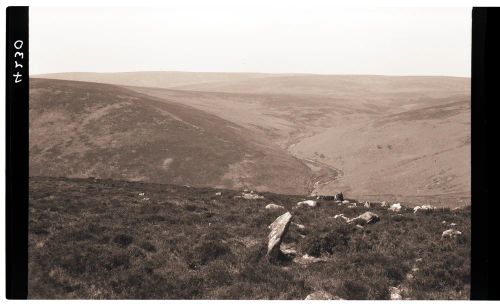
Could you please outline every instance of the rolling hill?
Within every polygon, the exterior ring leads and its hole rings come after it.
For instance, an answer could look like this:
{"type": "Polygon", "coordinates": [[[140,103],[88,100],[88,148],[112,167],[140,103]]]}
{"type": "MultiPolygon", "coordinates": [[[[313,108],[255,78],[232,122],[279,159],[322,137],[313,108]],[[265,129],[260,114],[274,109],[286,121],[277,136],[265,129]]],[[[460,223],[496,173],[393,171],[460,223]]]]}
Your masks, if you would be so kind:
{"type": "Polygon", "coordinates": [[[304,193],[308,191],[311,175],[310,169],[300,161],[289,155],[273,143],[264,138],[260,138],[247,129],[208,113],[180,104],[138,93],[119,86],[97,83],[31,78],[30,83],[30,176],[94,177],[197,186],[207,186],[229,188],[240,188],[247,187],[263,191],[274,191],[284,193],[304,193]]]}
{"type": "Polygon", "coordinates": [[[68,73],[39,75],[43,77],[101,82],[124,86],[131,90],[168,103],[182,104],[221,118],[247,130],[260,139],[273,142],[292,157],[300,159],[314,174],[315,192],[324,194],[339,191],[358,197],[389,197],[418,202],[435,198],[436,204],[461,205],[470,202],[470,79],[456,77],[329,75],[289,74],[220,73],[153,72],[135,72],[131,73],[68,73]]]}

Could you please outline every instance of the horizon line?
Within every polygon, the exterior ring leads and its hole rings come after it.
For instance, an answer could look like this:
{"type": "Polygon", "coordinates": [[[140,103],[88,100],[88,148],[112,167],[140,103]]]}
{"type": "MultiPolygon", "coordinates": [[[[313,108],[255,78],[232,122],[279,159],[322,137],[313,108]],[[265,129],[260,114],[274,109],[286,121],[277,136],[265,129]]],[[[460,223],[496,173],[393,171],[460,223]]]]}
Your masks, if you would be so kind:
{"type": "Polygon", "coordinates": [[[104,72],[76,71],[54,72],[31,74],[30,72],[29,77],[34,77],[39,76],[59,74],[115,74],[138,73],[191,73],[196,74],[194,73],[202,74],[200,73],[209,74],[249,74],[272,75],[298,75],[325,76],[368,76],[391,77],[443,77],[466,78],[471,78],[471,76],[444,75],[422,74],[364,74],[342,73],[335,74],[319,73],[295,72],[253,72],[245,71],[247,72],[235,71],[194,71],[172,70],[138,70],[134,71],[126,71],[104,72]]]}

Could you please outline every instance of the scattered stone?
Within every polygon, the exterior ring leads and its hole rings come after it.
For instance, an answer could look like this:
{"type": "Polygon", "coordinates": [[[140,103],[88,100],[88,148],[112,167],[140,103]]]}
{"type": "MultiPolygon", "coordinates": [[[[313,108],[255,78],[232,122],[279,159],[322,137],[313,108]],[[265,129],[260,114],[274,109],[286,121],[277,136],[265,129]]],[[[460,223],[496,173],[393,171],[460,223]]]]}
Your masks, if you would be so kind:
{"type": "Polygon", "coordinates": [[[356,228],[360,229],[364,229],[364,227],[358,224],[357,223],[356,228]]]}
{"type": "Polygon", "coordinates": [[[137,195],[141,196],[144,196],[146,194],[142,192],[137,195]]]}
{"type": "Polygon", "coordinates": [[[452,237],[452,238],[462,234],[460,231],[453,229],[449,229],[447,230],[442,233],[442,237],[452,237]]]}
{"type": "Polygon", "coordinates": [[[414,261],[418,262],[422,262],[424,260],[422,258],[418,258],[414,261]]]}
{"type": "Polygon", "coordinates": [[[401,292],[400,288],[396,287],[389,287],[390,297],[391,300],[402,300],[401,292]]]}
{"type": "Polygon", "coordinates": [[[369,208],[373,207],[373,204],[370,202],[366,201],[365,203],[364,201],[364,206],[365,208],[369,208]]]}
{"type": "Polygon", "coordinates": [[[322,258],[310,256],[307,254],[304,255],[299,257],[297,257],[293,260],[294,262],[299,264],[304,265],[320,262],[322,262],[326,261],[326,258],[322,258]]]}
{"type": "Polygon", "coordinates": [[[274,209],[272,210],[280,209],[284,209],[284,207],[280,205],[274,204],[269,204],[265,206],[265,209],[274,209]]]}
{"type": "Polygon", "coordinates": [[[348,221],[349,222],[359,221],[363,221],[365,225],[366,224],[370,224],[378,222],[380,219],[380,217],[376,214],[372,212],[368,211],[348,221]]]}
{"type": "Polygon", "coordinates": [[[258,199],[264,199],[264,197],[260,195],[252,193],[242,193],[242,197],[245,199],[253,200],[258,199]]]}
{"type": "Polygon", "coordinates": [[[423,205],[421,206],[417,206],[413,208],[415,214],[418,210],[432,210],[437,209],[433,206],[429,205],[423,205]]]}
{"type": "Polygon", "coordinates": [[[297,253],[297,250],[294,248],[292,244],[281,244],[280,248],[281,252],[288,255],[293,255],[294,257],[297,253]]]}
{"type": "Polygon", "coordinates": [[[357,206],[355,205],[351,205],[347,206],[347,208],[354,208],[357,206]]]}
{"type": "Polygon", "coordinates": [[[343,204],[348,204],[351,202],[347,200],[343,200],[342,203],[343,204]]]}
{"type": "Polygon", "coordinates": [[[454,223],[450,223],[450,226],[456,226],[458,224],[454,223]]]}
{"type": "Polygon", "coordinates": [[[316,291],[308,295],[305,299],[306,300],[343,300],[343,299],[337,296],[335,296],[325,291],[321,290],[322,291],[316,291]]]}
{"type": "Polygon", "coordinates": [[[270,226],[271,231],[268,236],[268,245],[267,256],[270,261],[277,260],[281,253],[280,246],[283,238],[286,233],[291,222],[292,216],[291,212],[287,212],[277,218],[270,226]]]}
{"type": "Polygon", "coordinates": [[[443,219],[442,224],[446,224],[446,221],[444,220],[443,219]]]}
{"type": "Polygon", "coordinates": [[[215,194],[216,196],[220,196],[223,194],[220,192],[216,192],[215,194]]]}
{"type": "Polygon", "coordinates": [[[334,219],[341,218],[345,220],[347,222],[348,222],[351,220],[347,217],[343,215],[345,214],[337,214],[339,215],[335,215],[334,218],[334,219]]]}
{"type": "Polygon", "coordinates": [[[298,201],[297,206],[303,206],[316,207],[317,205],[317,201],[311,200],[306,200],[304,201],[299,202],[298,201]]]}
{"type": "Polygon", "coordinates": [[[402,207],[400,203],[396,203],[392,205],[391,205],[389,209],[388,210],[396,212],[399,212],[400,211],[402,207]]]}
{"type": "Polygon", "coordinates": [[[387,207],[388,205],[389,204],[385,201],[383,201],[380,203],[381,207],[387,207]]]}
{"type": "Polygon", "coordinates": [[[294,222],[292,222],[293,225],[297,227],[297,228],[301,230],[305,230],[305,226],[294,222]]]}

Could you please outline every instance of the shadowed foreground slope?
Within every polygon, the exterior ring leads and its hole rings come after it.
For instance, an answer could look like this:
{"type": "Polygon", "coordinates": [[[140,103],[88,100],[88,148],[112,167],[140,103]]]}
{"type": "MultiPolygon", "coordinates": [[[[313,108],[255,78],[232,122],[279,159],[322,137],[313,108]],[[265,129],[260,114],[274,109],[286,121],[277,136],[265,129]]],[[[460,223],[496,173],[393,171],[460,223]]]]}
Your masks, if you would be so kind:
{"type": "Polygon", "coordinates": [[[264,191],[269,190],[284,193],[307,193],[310,176],[310,170],[298,160],[290,156],[276,145],[257,136],[247,129],[213,115],[182,105],[148,96],[113,85],[83,82],[43,79],[31,79],[30,87],[30,175],[41,176],[91,177],[119,179],[198,186],[208,186],[230,188],[250,187],[264,191]]]}
{"type": "Polygon", "coordinates": [[[29,266],[29,298],[82,298],[217,299],[303,299],[312,292],[322,290],[345,299],[390,299],[392,287],[401,286],[404,299],[468,299],[470,287],[470,207],[456,210],[438,209],[415,213],[405,207],[397,214],[379,206],[368,209],[380,216],[380,221],[361,229],[333,216],[341,213],[351,218],[368,210],[361,205],[351,208],[329,201],[320,201],[319,207],[291,209],[304,197],[262,193],[264,199],[248,200],[234,197],[242,193],[224,189],[219,196],[216,189],[106,180],[31,177],[30,181],[29,266]],[[283,245],[295,248],[297,257],[307,254],[320,260],[315,263],[297,263],[288,259],[273,265],[265,259],[268,225],[286,211],[264,209],[269,202],[281,205],[293,213],[293,223],[305,226],[300,230],[292,223],[283,245]],[[442,238],[441,234],[452,226],[463,233],[455,238],[442,238]]]}

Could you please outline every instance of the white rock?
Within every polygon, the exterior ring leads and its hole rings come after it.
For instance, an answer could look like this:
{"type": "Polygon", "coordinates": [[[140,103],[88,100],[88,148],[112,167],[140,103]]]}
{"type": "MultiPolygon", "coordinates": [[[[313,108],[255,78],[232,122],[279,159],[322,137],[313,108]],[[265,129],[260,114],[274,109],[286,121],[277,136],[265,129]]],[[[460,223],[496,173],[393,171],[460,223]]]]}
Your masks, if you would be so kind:
{"type": "Polygon", "coordinates": [[[292,244],[283,244],[283,242],[280,246],[280,250],[285,254],[290,255],[295,255],[297,254],[297,250],[295,248],[292,244]]]}
{"type": "Polygon", "coordinates": [[[242,197],[245,199],[253,200],[258,199],[264,199],[264,197],[257,194],[251,193],[242,193],[242,197]]]}
{"type": "Polygon", "coordinates": [[[350,222],[357,221],[355,220],[360,220],[364,222],[365,224],[369,224],[374,223],[380,220],[380,217],[376,214],[372,212],[368,211],[348,221],[350,222]]]}
{"type": "Polygon", "coordinates": [[[305,230],[305,226],[294,222],[292,222],[293,225],[297,227],[297,228],[301,230],[305,230]]]}
{"type": "Polygon", "coordinates": [[[437,209],[433,206],[429,205],[421,205],[423,206],[418,206],[414,207],[414,213],[415,213],[419,210],[432,210],[437,209]]]}
{"type": "Polygon", "coordinates": [[[290,212],[287,212],[277,218],[270,226],[271,231],[268,236],[268,246],[267,255],[270,260],[274,260],[277,259],[280,253],[280,246],[283,238],[286,233],[291,222],[292,216],[290,212]]]}
{"type": "Polygon", "coordinates": [[[392,205],[391,206],[388,210],[396,212],[399,212],[401,209],[402,208],[400,203],[396,203],[392,205]]]}
{"type": "Polygon", "coordinates": [[[454,223],[450,223],[450,226],[456,226],[458,224],[454,223]]]}
{"type": "Polygon", "coordinates": [[[351,202],[347,200],[346,200],[344,200],[343,199],[342,204],[347,204],[351,202]]]}
{"type": "Polygon", "coordinates": [[[388,205],[389,204],[385,201],[383,201],[380,203],[381,207],[387,207],[388,205]]]}
{"type": "Polygon", "coordinates": [[[343,300],[343,299],[337,296],[335,296],[325,291],[321,291],[323,290],[319,291],[316,291],[308,295],[305,299],[306,300],[343,300]]]}
{"type": "Polygon", "coordinates": [[[223,194],[220,192],[216,192],[215,194],[216,196],[220,196],[223,194]]]}
{"type": "Polygon", "coordinates": [[[306,200],[304,201],[299,202],[298,201],[297,206],[303,206],[316,207],[317,205],[317,201],[311,200],[306,200]]]}
{"type": "Polygon", "coordinates": [[[400,288],[396,287],[389,287],[390,297],[391,300],[402,300],[401,292],[400,288]]]}
{"type": "Polygon", "coordinates": [[[305,254],[305,255],[297,257],[294,260],[294,262],[302,265],[305,265],[313,263],[322,262],[326,261],[326,258],[321,258],[310,256],[307,254],[305,254]]]}
{"type": "Polygon", "coordinates": [[[280,205],[274,204],[269,204],[265,206],[265,209],[284,209],[284,207],[280,205]]]}
{"type": "Polygon", "coordinates": [[[442,233],[442,237],[455,237],[462,234],[460,231],[453,229],[449,229],[447,230],[442,233]]]}
{"type": "Polygon", "coordinates": [[[334,218],[335,219],[340,218],[348,222],[351,220],[347,217],[343,215],[345,214],[337,214],[339,215],[335,215],[334,218]]]}

